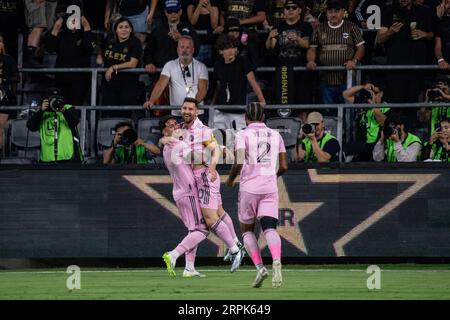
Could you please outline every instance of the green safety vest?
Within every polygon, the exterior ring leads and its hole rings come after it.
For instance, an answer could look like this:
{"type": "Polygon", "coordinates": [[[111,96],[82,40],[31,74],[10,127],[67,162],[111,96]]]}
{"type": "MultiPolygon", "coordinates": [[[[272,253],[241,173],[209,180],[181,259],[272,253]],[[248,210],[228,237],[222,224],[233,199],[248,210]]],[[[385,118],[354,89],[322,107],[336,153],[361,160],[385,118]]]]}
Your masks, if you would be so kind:
{"type": "Polygon", "coordinates": [[[439,147],[438,147],[437,143],[434,143],[432,146],[432,154],[430,154],[430,159],[435,160],[440,160],[443,162],[448,162],[449,159],[448,154],[443,145],[441,143],[439,147]]]}
{"type": "MultiPolygon", "coordinates": [[[[42,116],[42,119],[40,123],[40,144],[41,142],[40,159],[41,162],[50,162],[70,160],[74,157],[74,144],[72,131],[64,116],[61,112],[51,112],[45,111],[42,116]],[[58,130],[57,133],[58,141],[55,147],[55,114],[56,114],[58,130]],[[55,161],[55,149],[57,154],[57,158],[55,161]]],[[[74,106],[66,104],[63,110],[68,110],[74,106]]]]}
{"type": "Polygon", "coordinates": [[[430,134],[431,136],[434,132],[439,126],[440,121],[447,118],[450,118],[450,107],[432,107],[431,109],[430,124],[430,134]]]}
{"type": "MultiPolygon", "coordinates": [[[[147,159],[146,153],[147,151],[145,147],[141,145],[137,145],[135,149],[136,153],[135,163],[138,164],[148,164],[149,162],[148,157],[147,159]]],[[[115,150],[115,159],[117,163],[123,164],[125,163],[125,159],[130,159],[132,156],[127,154],[126,158],[125,156],[125,152],[130,152],[131,148],[127,148],[123,146],[118,146],[115,150]]]]}
{"type": "MultiPolygon", "coordinates": [[[[390,162],[397,162],[397,160],[395,156],[394,143],[392,140],[388,139],[386,142],[387,152],[387,161],[390,162]]],[[[407,138],[402,142],[402,146],[405,150],[406,149],[411,145],[414,143],[419,143],[422,145],[420,138],[410,133],[408,133],[407,138]]],[[[417,161],[420,161],[420,152],[417,157],[417,161]]]]}
{"type": "MultiPolygon", "coordinates": [[[[306,154],[305,155],[305,163],[315,163],[317,162],[317,158],[312,148],[312,142],[310,138],[306,137],[303,141],[303,142],[305,149],[306,154]]],[[[326,133],[322,138],[322,139],[318,141],[319,145],[322,150],[326,143],[332,139],[337,139],[329,133],[326,133]]]]}
{"type": "MultiPolygon", "coordinates": [[[[373,109],[368,109],[368,110],[364,112],[361,118],[360,123],[361,125],[365,125],[367,131],[366,132],[366,143],[370,143],[368,144],[375,143],[378,139],[379,134],[381,127],[379,123],[378,123],[375,117],[373,109]]],[[[391,109],[387,107],[381,107],[380,109],[383,114],[389,111],[391,109]]]]}

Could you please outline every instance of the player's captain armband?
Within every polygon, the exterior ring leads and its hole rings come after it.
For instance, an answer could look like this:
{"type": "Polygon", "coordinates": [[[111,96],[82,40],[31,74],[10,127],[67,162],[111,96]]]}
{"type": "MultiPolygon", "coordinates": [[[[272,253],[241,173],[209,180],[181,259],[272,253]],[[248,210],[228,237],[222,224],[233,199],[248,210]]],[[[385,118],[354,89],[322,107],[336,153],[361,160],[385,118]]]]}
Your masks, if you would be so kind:
{"type": "Polygon", "coordinates": [[[205,147],[214,142],[218,142],[217,141],[212,133],[211,136],[209,140],[203,142],[203,144],[205,147]]]}

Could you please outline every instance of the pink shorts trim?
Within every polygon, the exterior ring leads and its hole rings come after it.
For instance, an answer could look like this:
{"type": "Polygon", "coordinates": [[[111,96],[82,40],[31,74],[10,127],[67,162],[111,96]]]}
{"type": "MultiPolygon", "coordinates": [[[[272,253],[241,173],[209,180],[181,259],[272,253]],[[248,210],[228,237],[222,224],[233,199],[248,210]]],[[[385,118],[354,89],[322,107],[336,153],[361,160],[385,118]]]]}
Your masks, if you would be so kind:
{"type": "Polygon", "coordinates": [[[195,179],[197,185],[199,202],[201,208],[212,209],[217,210],[222,204],[222,200],[220,192],[220,177],[218,173],[216,180],[212,182],[208,173],[209,168],[201,168],[193,171],[195,179]]]}
{"type": "Polygon", "coordinates": [[[197,196],[185,196],[175,202],[181,215],[181,218],[184,224],[189,231],[200,230],[206,230],[207,227],[203,218],[200,206],[198,200],[197,196]]]}

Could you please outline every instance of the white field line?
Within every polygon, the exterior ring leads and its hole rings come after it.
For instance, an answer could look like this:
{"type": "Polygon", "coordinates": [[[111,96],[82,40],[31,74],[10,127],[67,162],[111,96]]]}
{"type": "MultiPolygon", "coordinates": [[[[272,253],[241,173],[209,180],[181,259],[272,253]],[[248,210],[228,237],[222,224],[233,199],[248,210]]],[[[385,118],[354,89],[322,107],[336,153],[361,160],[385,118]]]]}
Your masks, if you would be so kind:
{"type": "MultiPolygon", "coordinates": [[[[344,270],[340,269],[282,269],[283,272],[303,273],[326,272],[355,272],[366,273],[366,269],[348,269],[344,270]]],[[[82,273],[157,273],[166,272],[165,268],[160,270],[131,270],[127,269],[123,270],[81,270],[82,273]]],[[[62,270],[56,271],[4,271],[0,271],[0,275],[17,274],[66,274],[66,272],[62,270]]],[[[450,272],[450,270],[434,270],[436,269],[423,270],[405,269],[401,270],[381,269],[381,272],[396,272],[401,273],[405,272],[414,273],[431,273],[450,272]]],[[[196,269],[200,272],[227,272],[227,269],[196,269]]],[[[250,272],[254,273],[255,270],[246,270],[240,270],[237,272],[250,272]]]]}

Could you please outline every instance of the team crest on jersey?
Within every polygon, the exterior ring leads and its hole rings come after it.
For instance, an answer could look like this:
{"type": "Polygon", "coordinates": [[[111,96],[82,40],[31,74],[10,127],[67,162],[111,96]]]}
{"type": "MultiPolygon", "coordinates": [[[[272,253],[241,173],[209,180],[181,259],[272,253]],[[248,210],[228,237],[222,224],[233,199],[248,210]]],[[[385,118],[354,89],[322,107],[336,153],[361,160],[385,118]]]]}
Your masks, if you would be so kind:
{"type": "Polygon", "coordinates": [[[321,35],[322,40],[325,40],[327,37],[326,33],[322,33],[322,37],[321,35]]]}
{"type": "Polygon", "coordinates": [[[193,142],[194,140],[194,136],[192,135],[190,135],[190,141],[193,142]]]}
{"type": "Polygon", "coordinates": [[[345,39],[349,38],[349,33],[343,33],[343,38],[345,39]]]}

